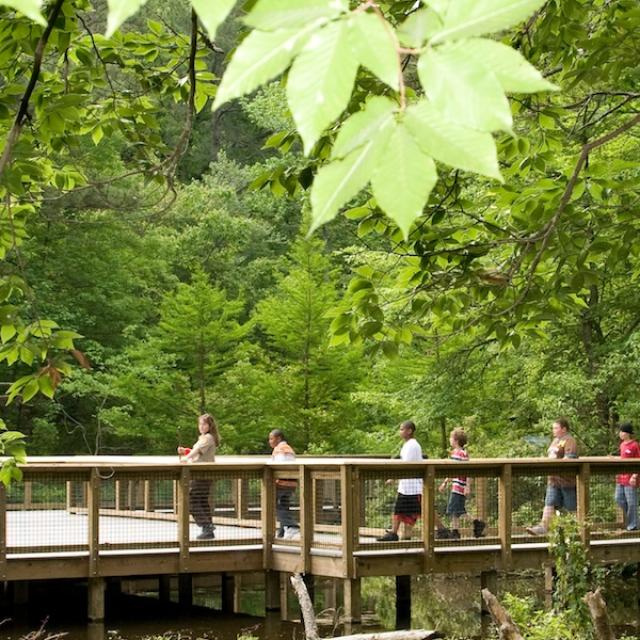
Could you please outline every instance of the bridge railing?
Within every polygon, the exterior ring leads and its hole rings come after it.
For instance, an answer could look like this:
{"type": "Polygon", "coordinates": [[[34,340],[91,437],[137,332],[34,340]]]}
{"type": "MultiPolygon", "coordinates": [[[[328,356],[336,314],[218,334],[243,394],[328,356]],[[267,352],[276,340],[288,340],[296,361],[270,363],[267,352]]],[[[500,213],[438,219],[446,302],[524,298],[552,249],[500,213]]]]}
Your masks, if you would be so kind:
{"type": "Polygon", "coordinates": [[[107,462],[99,458],[79,464],[34,462],[23,467],[24,482],[13,484],[0,494],[0,564],[20,555],[49,554],[84,554],[95,564],[103,554],[170,551],[186,559],[190,553],[207,548],[250,546],[263,548],[264,566],[269,569],[275,553],[298,554],[302,571],[309,568],[314,555],[341,557],[348,576],[354,556],[400,552],[423,553],[426,565],[437,553],[485,548],[499,552],[507,563],[513,553],[547,540],[545,535],[532,535],[527,531],[541,520],[549,478],[562,487],[575,490],[575,507],[585,541],[600,545],[636,537],[640,532],[628,532],[614,497],[617,474],[640,473],[640,461],[594,458],[562,461],[541,459],[475,460],[466,463],[432,460],[416,463],[362,459],[301,459],[289,464],[272,464],[267,458],[248,458],[209,464],[150,464],[107,462]],[[398,540],[380,540],[391,523],[399,485],[422,488],[417,506],[404,512],[398,540]],[[192,516],[194,483],[208,487],[215,539],[198,540],[200,530],[192,516]],[[463,513],[450,505],[452,480],[468,487],[463,513]],[[293,534],[278,530],[284,517],[293,534]]]}

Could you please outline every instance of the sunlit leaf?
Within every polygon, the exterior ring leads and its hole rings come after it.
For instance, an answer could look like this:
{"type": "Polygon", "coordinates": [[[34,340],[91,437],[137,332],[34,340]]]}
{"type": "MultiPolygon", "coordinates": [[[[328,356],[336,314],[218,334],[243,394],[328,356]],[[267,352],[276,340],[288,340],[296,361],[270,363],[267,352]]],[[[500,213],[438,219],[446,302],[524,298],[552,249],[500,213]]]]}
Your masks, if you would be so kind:
{"type": "Polygon", "coordinates": [[[218,28],[228,15],[235,4],[237,0],[190,0],[191,4],[196,12],[200,20],[204,26],[210,38],[214,39],[218,28]]]}
{"type": "Polygon", "coordinates": [[[399,89],[399,77],[401,72],[400,61],[396,47],[395,35],[392,27],[381,17],[376,14],[360,12],[352,16],[348,22],[350,42],[353,54],[360,64],[368,69],[382,81],[395,90],[399,89]]]}
{"type": "Polygon", "coordinates": [[[301,44],[309,33],[314,29],[315,25],[299,30],[281,30],[270,32],[253,31],[243,41],[234,54],[223,77],[217,92],[214,104],[214,110],[234,98],[247,94],[286,70],[301,44]]]}
{"type": "Polygon", "coordinates": [[[448,3],[446,10],[441,14],[443,18],[443,25],[430,40],[432,45],[445,41],[497,32],[512,26],[526,19],[535,11],[545,4],[546,0],[457,0],[448,3]]]}
{"type": "Polygon", "coordinates": [[[423,151],[437,160],[450,166],[502,180],[498,164],[495,141],[490,133],[474,130],[452,121],[434,107],[425,99],[409,107],[405,119],[406,125],[423,151]]]}
{"type": "Polygon", "coordinates": [[[357,72],[358,64],[352,53],[349,40],[348,26],[345,21],[338,21],[327,25],[314,33],[295,60],[289,73],[287,85],[287,95],[289,107],[304,144],[304,149],[307,155],[326,127],[338,117],[348,104],[357,72]]]}
{"type": "Polygon", "coordinates": [[[337,16],[341,13],[347,12],[349,8],[347,0],[259,0],[243,21],[250,26],[264,31],[268,31],[282,28],[291,29],[304,26],[319,19],[329,19],[337,16]]]}
{"type": "Polygon", "coordinates": [[[473,58],[467,53],[463,42],[430,49],[418,61],[418,72],[422,86],[435,108],[448,115],[453,120],[469,127],[485,131],[505,130],[511,132],[512,120],[511,110],[503,89],[495,75],[486,68],[481,61],[473,58]]]}
{"type": "Polygon", "coordinates": [[[411,225],[415,219],[419,217],[437,180],[437,173],[434,161],[422,151],[405,125],[401,122],[394,128],[386,145],[380,153],[371,181],[372,191],[379,205],[387,215],[395,221],[406,239],[411,225]]]}
{"type": "Polygon", "coordinates": [[[0,0],[0,5],[8,6],[18,11],[32,20],[44,26],[46,25],[46,21],[40,12],[42,4],[40,0],[0,0]]]}

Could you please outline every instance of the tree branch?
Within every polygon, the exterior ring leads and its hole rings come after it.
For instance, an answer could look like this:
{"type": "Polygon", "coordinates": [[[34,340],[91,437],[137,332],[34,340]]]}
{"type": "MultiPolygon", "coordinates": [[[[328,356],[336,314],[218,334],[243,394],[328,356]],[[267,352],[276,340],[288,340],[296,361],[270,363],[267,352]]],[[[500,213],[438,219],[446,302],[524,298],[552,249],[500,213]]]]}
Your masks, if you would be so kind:
{"type": "Polygon", "coordinates": [[[8,136],[0,160],[0,177],[2,177],[7,166],[10,163],[12,151],[19,138],[24,123],[28,117],[29,103],[37,82],[41,67],[45,48],[63,4],[65,0],[56,0],[47,21],[47,24],[37,44],[34,55],[34,60],[31,75],[26,89],[22,97],[19,108],[8,136]]]}

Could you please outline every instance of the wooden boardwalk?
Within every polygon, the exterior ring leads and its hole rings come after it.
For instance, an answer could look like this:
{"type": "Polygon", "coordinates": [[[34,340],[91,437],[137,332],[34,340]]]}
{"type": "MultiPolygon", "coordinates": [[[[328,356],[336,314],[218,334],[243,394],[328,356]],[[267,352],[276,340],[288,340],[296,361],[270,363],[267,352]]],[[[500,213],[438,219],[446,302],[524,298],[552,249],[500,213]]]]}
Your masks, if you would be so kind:
{"type": "Polygon", "coordinates": [[[528,536],[526,526],[536,523],[541,514],[548,475],[561,475],[576,483],[581,536],[595,562],[640,562],[640,534],[627,531],[613,500],[616,473],[640,470],[640,462],[595,457],[568,461],[537,459],[515,460],[476,460],[465,463],[432,460],[416,463],[359,458],[300,458],[291,464],[273,464],[267,456],[246,457],[222,457],[212,464],[179,464],[174,457],[133,458],[117,457],[33,458],[23,467],[24,481],[0,492],[0,575],[6,581],[54,578],[84,578],[93,581],[119,576],[260,572],[268,574],[298,572],[341,579],[352,604],[358,600],[360,578],[371,576],[398,576],[437,572],[489,572],[538,567],[549,561],[547,539],[528,536]],[[483,536],[475,539],[470,521],[460,530],[460,539],[439,539],[435,530],[447,499],[436,490],[443,477],[460,475],[462,463],[473,488],[466,505],[470,517],[484,522],[483,536]],[[376,541],[390,521],[397,479],[414,478],[423,480],[422,512],[410,539],[392,543],[376,541]],[[197,541],[199,530],[189,515],[189,485],[194,478],[211,482],[211,506],[217,535],[213,541],[197,541]],[[290,511],[301,529],[297,540],[277,539],[276,480],[296,480],[290,511]]]}

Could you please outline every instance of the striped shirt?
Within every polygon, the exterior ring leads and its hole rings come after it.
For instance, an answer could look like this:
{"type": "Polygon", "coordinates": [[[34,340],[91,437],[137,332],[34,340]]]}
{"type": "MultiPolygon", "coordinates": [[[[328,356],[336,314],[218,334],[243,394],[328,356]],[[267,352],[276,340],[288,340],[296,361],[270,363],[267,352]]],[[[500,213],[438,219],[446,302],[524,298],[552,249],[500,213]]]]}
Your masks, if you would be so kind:
{"type": "MultiPolygon", "coordinates": [[[[459,476],[454,478],[453,477],[451,491],[461,495],[465,495],[465,490],[467,486],[467,476],[459,476]]],[[[467,453],[464,449],[457,447],[451,452],[450,459],[452,460],[464,462],[469,460],[469,457],[467,453]]]]}

